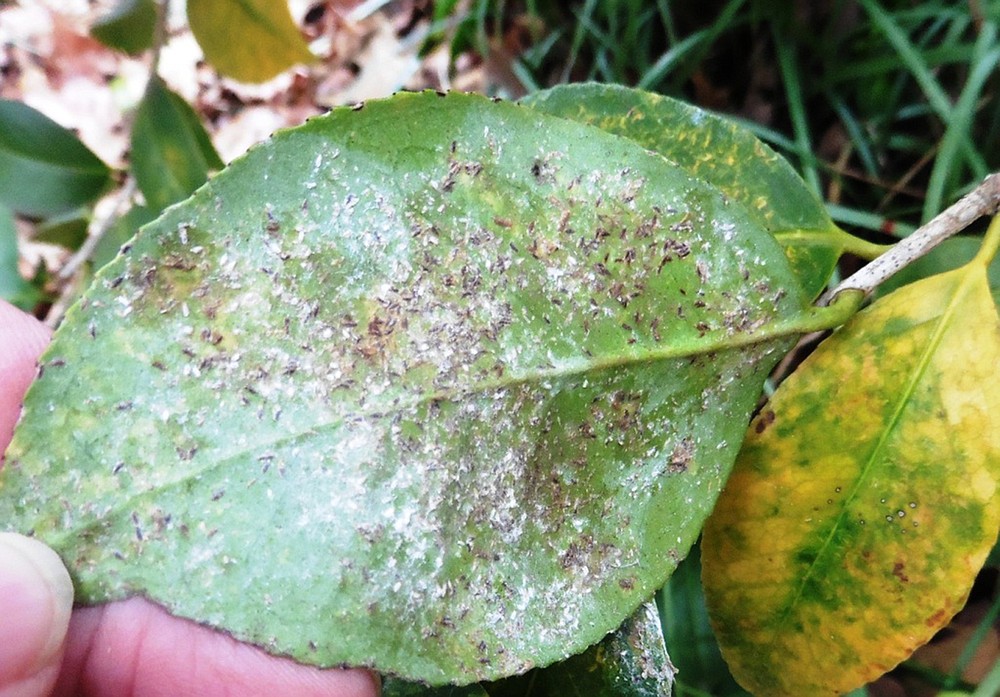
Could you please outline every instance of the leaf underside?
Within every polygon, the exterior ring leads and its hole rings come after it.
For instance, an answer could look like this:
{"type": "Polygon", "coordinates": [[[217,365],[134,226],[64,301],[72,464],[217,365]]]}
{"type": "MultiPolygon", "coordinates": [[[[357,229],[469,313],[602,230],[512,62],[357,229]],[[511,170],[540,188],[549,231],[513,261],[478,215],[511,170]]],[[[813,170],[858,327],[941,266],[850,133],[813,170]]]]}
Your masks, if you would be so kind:
{"type": "Polygon", "coordinates": [[[1000,508],[996,492],[1000,471],[1000,326],[983,265],[972,265],[907,286],[877,301],[819,347],[779,389],[752,425],[734,471],[703,533],[703,579],[714,628],[734,676],[756,695],[833,695],[847,692],[886,672],[931,638],[961,607],[998,533],[1000,508]]]}
{"type": "Polygon", "coordinates": [[[616,630],[582,653],[550,666],[496,682],[476,684],[459,688],[452,686],[433,688],[392,679],[386,680],[381,688],[383,697],[560,697],[569,694],[591,697],[670,697],[675,671],[667,652],[655,603],[646,602],[616,630]]]}
{"type": "Polygon", "coordinates": [[[409,94],[330,114],[274,136],[143,230],[70,311],[45,356],[0,478],[0,520],[53,544],[70,567],[81,603],[97,603],[136,594],[271,651],[318,665],[365,665],[412,680],[458,684],[510,675],[576,654],[615,628],[661,585],[695,538],[730,468],[764,378],[788,341],[746,342],[745,336],[801,311],[781,247],[738,206],[639,145],[583,125],[470,95],[409,94]]]}

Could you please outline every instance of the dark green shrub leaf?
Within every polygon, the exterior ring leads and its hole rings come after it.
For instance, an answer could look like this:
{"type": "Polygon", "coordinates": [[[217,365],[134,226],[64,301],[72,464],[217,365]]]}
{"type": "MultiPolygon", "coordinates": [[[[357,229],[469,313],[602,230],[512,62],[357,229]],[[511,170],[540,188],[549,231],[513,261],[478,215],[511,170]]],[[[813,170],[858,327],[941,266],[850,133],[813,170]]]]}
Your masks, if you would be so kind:
{"type": "Polygon", "coordinates": [[[14,217],[10,210],[0,205],[0,297],[21,309],[30,310],[41,298],[41,292],[19,273],[19,251],[14,217]]]}
{"type": "Polygon", "coordinates": [[[304,41],[289,12],[287,2],[271,0],[187,0],[187,10],[190,26],[207,59],[220,73],[244,82],[264,82],[296,64],[312,62],[315,58],[304,41]]]}
{"type": "Polygon", "coordinates": [[[599,84],[569,84],[527,96],[521,103],[548,113],[594,125],[608,132],[629,138],[673,161],[694,176],[711,184],[745,206],[755,221],[776,236],[785,249],[803,289],[814,299],[826,285],[849,236],[833,223],[822,204],[788,163],[748,131],[727,119],[671,98],[620,86],[599,84]]]}
{"type": "Polygon", "coordinates": [[[110,172],[106,165],[74,135],[38,111],[20,102],[0,99],[0,202],[18,214],[31,217],[45,217],[66,213],[94,201],[110,182],[110,172]]]}
{"type": "Polygon", "coordinates": [[[157,10],[155,0],[120,0],[115,8],[106,15],[98,19],[91,28],[91,35],[111,48],[133,55],[138,54],[152,47],[157,19],[157,10]]]}
{"type": "Polygon", "coordinates": [[[138,185],[151,209],[158,211],[189,196],[195,189],[206,181],[210,171],[222,168],[223,164],[193,109],[178,95],[167,88],[159,78],[153,78],[150,82],[136,115],[132,133],[132,169],[138,185]]]}
{"type": "Polygon", "coordinates": [[[69,213],[50,218],[38,225],[33,236],[34,241],[57,245],[70,250],[75,250],[79,248],[87,237],[88,227],[88,212],[84,210],[77,210],[69,213]]]}
{"type": "Polygon", "coordinates": [[[581,124],[469,95],[405,94],[356,109],[340,109],[260,145],[138,234],[125,253],[104,268],[50,345],[0,479],[0,520],[53,544],[71,568],[80,602],[94,603],[138,593],[268,650],[320,665],[356,664],[435,684],[493,679],[563,659],[602,639],[660,587],[697,535],[728,473],[765,376],[792,338],[773,338],[803,313],[782,248],[739,205],[633,142],[581,124]]]}

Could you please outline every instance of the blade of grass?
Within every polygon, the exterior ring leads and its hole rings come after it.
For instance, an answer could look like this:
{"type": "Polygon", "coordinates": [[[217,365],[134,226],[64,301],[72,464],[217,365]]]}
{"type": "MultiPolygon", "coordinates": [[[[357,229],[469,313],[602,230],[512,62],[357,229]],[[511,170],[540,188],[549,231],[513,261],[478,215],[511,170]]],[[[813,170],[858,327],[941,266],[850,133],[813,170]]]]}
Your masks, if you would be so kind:
{"type": "Polygon", "coordinates": [[[644,89],[648,89],[662,80],[676,64],[684,67],[672,76],[675,82],[683,82],[687,80],[704,59],[711,47],[722,33],[742,24],[743,20],[739,17],[739,13],[746,4],[746,0],[729,0],[709,26],[694,32],[679,43],[675,44],[655,62],[642,78],[641,83],[645,85],[644,89]]]}
{"type": "Polygon", "coordinates": [[[568,56],[561,77],[560,82],[568,82],[578,59],[581,48],[582,48],[588,25],[592,24],[590,19],[598,3],[597,0],[586,0],[576,19],[577,23],[573,36],[568,56]]]}
{"type": "MultiPolygon", "coordinates": [[[[954,664],[945,685],[947,689],[953,689],[961,683],[962,676],[974,657],[981,644],[993,627],[994,623],[1000,615],[1000,595],[998,595],[988,611],[980,621],[972,635],[966,643],[954,664]]],[[[994,692],[989,694],[998,694],[994,692]]]]}
{"type": "MultiPolygon", "coordinates": [[[[949,123],[953,117],[953,108],[946,93],[925,63],[924,59],[891,15],[874,0],[857,0],[874,24],[883,34],[899,55],[901,60],[918,84],[931,106],[943,123],[949,123]]],[[[988,167],[970,139],[965,137],[960,144],[961,152],[974,171],[989,171],[988,167]]]]}
{"type": "MultiPolygon", "coordinates": [[[[972,66],[972,70],[952,112],[952,117],[947,123],[947,128],[940,142],[939,150],[933,166],[927,188],[923,211],[923,220],[928,220],[941,209],[942,203],[948,195],[949,183],[957,180],[961,172],[958,154],[961,147],[968,142],[973,119],[980,93],[1000,60],[1000,46],[986,53],[982,59],[972,66]]],[[[989,45],[995,42],[996,28],[991,26],[991,31],[982,31],[980,38],[989,45]]],[[[986,174],[974,169],[973,175],[977,180],[986,174]]]]}
{"type": "MultiPolygon", "coordinates": [[[[795,48],[773,24],[772,34],[785,90],[787,103],[797,149],[801,152],[811,152],[812,148],[807,114],[796,64],[795,48]]],[[[819,174],[814,163],[805,158],[800,158],[800,168],[803,178],[817,196],[822,196],[819,174]]]]}
{"type": "Polygon", "coordinates": [[[910,234],[916,229],[911,226],[877,214],[827,202],[826,207],[827,211],[833,220],[838,223],[855,227],[902,237],[910,234]]]}
{"type": "Polygon", "coordinates": [[[872,144],[865,130],[843,98],[837,93],[827,89],[825,91],[827,98],[844,127],[867,174],[872,177],[876,177],[878,172],[878,165],[872,149],[872,144]]]}
{"type": "Polygon", "coordinates": [[[996,697],[1000,692],[1000,661],[998,661],[987,676],[982,680],[971,697],[996,697]]]}

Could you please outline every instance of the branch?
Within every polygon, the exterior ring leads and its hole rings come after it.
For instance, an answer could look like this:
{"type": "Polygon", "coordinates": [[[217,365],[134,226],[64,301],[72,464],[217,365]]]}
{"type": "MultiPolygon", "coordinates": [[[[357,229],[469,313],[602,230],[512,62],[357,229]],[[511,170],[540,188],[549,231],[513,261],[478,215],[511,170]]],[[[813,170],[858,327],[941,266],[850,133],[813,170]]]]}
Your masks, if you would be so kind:
{"type": "Polygon", "coordinates": [[[826,304],[839,294],[849,290],[860,290],[866,295],[871,293],[876,287],[908,264],[921,257],[943,241],[963,230],[980,217],[997,213],[1000,208],[1000,172],[987,176],[982,183],[961,199],[870,263],[843,281],[820,299],[820,304],[826,304]]]}

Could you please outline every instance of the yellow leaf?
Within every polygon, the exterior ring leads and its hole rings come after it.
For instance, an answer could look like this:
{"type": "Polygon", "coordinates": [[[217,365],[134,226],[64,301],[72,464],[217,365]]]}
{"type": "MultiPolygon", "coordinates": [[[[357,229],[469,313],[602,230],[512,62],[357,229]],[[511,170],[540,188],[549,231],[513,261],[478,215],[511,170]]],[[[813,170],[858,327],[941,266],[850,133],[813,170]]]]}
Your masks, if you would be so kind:
{"type": "Polygon", "coordinates": [[[315,60],[293,21],[286,2],[270,0],[187,0],[187,13],[190,27],[207,59],[220,73],[244,82],[264,82],[295,64],[309,62],[315,60]]]}
{"type": "Polygon", "coordinates": [[[854,689],[892,668],[925,642],[961,608],[1000,528],[1000,498],[996,494],[1000,465],[1000,323],[986,278],[986,259],[982,254],[968,266],[909,285],[871,305],[831,337],[781,386],[750,428],[740,457],[703,535],[703,577],[709,610],[724,655],[738,681],[756,695],[835,695],[854,689]]]}

